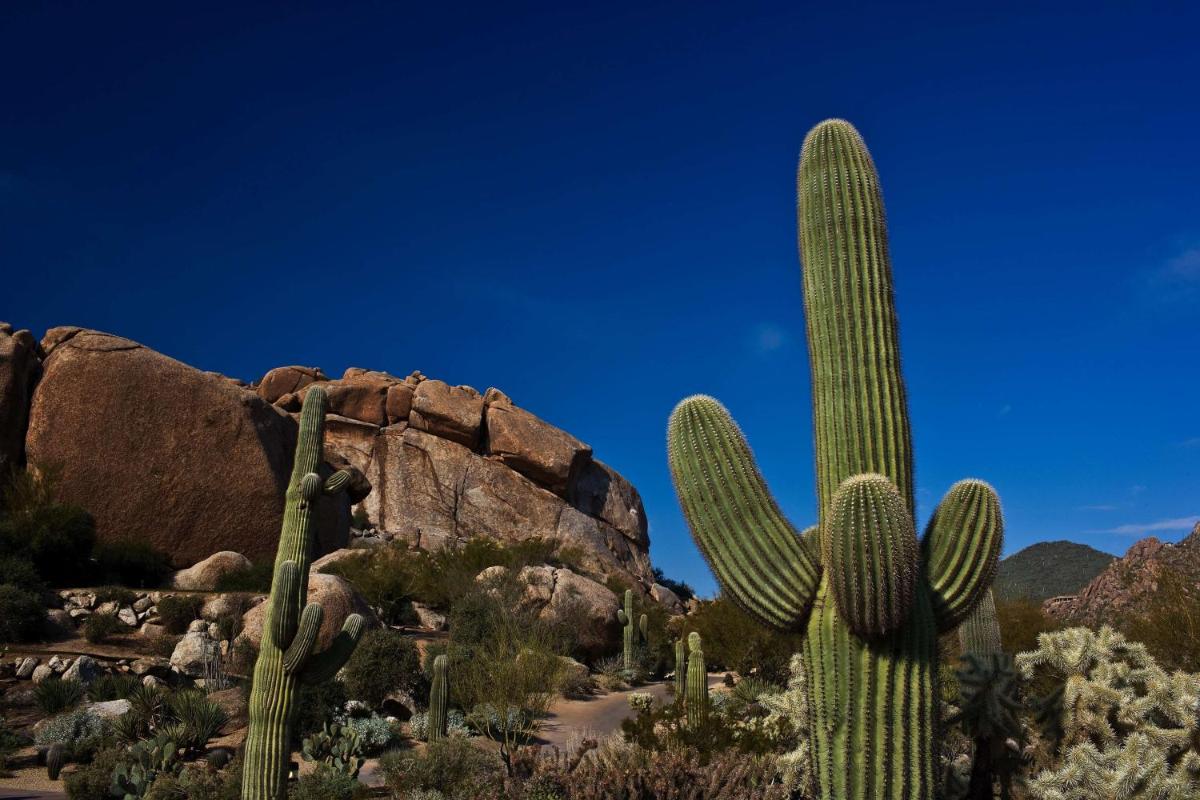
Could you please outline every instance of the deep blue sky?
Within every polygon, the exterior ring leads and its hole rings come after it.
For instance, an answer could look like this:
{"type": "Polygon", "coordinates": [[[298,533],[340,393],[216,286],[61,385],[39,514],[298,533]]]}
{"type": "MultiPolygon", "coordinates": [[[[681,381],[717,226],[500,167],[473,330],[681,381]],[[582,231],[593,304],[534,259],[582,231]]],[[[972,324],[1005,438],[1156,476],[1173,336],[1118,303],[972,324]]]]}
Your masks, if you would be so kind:
{"type": "Polygon", "coordinates": [[[1015,4],[886,5],[645,3],[631,4],[262,4],[6,4],[0,12],[0,318],[37,331],[68,323],[118,332],[199,367],[250,379],[281,363],[316,364],[335,375],[350,364],[504,389],[520,404],[583,438],[643,491],[657,565],[709,592],[714,584],[688,536],[670,486],[664,455],[664,423],[675,401],[695,391],[718,395],[741,422],[780,501],[800,527],[815,520],[808,375],[795,244],[794,165],[805,130],[826,116],[845,116],[861,129],[880,167],[889,217],[923,519],[951,482],[969,474],[993,481],[1005,502],[1008,553],[1040,539],[1069,538],[1120,553],[1147,529],[1173,540],[1200,514],[1200,54],[1200,11],[1182,4],[1090,3],[1028,11],[1015,4]]]}

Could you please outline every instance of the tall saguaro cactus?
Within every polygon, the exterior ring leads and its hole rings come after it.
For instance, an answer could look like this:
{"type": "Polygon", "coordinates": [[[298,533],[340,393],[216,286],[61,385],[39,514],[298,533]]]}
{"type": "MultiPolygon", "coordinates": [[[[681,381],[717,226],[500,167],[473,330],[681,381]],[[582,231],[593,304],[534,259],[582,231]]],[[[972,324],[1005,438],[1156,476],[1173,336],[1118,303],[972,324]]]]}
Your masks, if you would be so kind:
{"type": "Polygon", "coordinates": [[[688,637],[688,646],[689,650],[687,667],[685,708],[688,726],[692,728],[702,727],[707,719],[709,704],[706,666],[701,644],[701,635],[697,632],[691,632],[688,637]]]}
{"type": "Polygon", "coordinates": [[[685,696],[686,686],[686,657],[687,647],[684,639],[682,637],[675,642],[675,700],[678,702],[683,702],[685,696]]]}
{"type": "Polygon", "coordinates": [[[626,671],[632,670],[634,658],[635,624],[633,616],[633,594],[631,589],[626,589],[624,595],[624,609],[618,609],[618,619],[623,628],[623,664],[626,671]]]}
{"type": "Polygon", "coordinates": [[[359,614],[350,614],[329,648],[317,654],[314,650],[324,614],[318,603],[306,604],[309,567],[316,537],[317,507],[320,497],[344,491],[352,476],[341,470],[324,481],[318,474],[323,448],[323,429],[327,400],[324,390],[316,386],[307,392],[303,406],[294,465],[286,494],[284,518],[275,563],[275,570],[249,706],[249,729],[245,745],[242,790],[242,800],[282,800],[286,795],[291,734],[297,711],[295,702],[299,683],[319,683],[331,679],[349,658],[361,635],[365,622],[359,614]]]}
{"type": "Polygon", "coordinates": [[[447,681],[447,655],[440,654],[434,658],[428,717],[428,730],[427,739],[431,742],[440,740],[446,737],[447,731],[448,686],[447,681]]]}
{"type": "Polygon", "coordinates": [[[873,162],[858,132],[845,121],[830,120],[817,125],[805,139],[798,172],[798,223],[813,393],[819,528],[803,536],[784,518],[759,473],[746,442],[727,411],[711,397],[695,396],[680,402],[669,422],[668,449],[673,481],[694,536],[727,595],[751,615],[774,628],[806,631],[802,652],[808,688],[810,737],[816,795],[823,800],[927,800],[934,795],[937,635],[957,627],[990,584],[1001,546],[1002,522],[998,499],[989,485],[971,479],[954,485],[937,508],[920,543],[914,527],[913,462],[881,191],[873,162]]]}

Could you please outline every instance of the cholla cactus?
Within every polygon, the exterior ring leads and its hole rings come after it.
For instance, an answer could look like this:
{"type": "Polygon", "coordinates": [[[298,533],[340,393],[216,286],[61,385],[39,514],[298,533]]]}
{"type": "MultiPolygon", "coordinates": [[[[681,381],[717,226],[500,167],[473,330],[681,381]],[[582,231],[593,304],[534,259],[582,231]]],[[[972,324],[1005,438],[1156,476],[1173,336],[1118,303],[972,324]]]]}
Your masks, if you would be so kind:
{"type": "Polygon", "coordinates": [[[1040,634],[1038,650],[1017,656],[1017,666],[1026,680],[1048,674],[1062,681],[1049,700],[1043,702],[1043,708],[1059,715],[1056,761],[1029,782],[1029,795],[1037,800],[1190,800],[1200,796],[1200,675],[1177,672],[1171,675],[1156,664],[1143,645],[1128,641],[1107,625],[1098,632],[1083,628],[1040,634]]]}
{"type": "Polygon", "coordinates": [[[798,739],[798,743],[795,749],[779,757],[778,761],[785,785],[797,791],[801,797],[811,795],[812,777],[811,749],[808,738],[807,723],[809,716],[809,708],[803,659],[802,655],[798,653],[793,655],[789,664],[790,673],[786,691],[776,694],[759,695],[758,702],[768,711],[764,721],[767,726],[791,725],[798,739]]]}

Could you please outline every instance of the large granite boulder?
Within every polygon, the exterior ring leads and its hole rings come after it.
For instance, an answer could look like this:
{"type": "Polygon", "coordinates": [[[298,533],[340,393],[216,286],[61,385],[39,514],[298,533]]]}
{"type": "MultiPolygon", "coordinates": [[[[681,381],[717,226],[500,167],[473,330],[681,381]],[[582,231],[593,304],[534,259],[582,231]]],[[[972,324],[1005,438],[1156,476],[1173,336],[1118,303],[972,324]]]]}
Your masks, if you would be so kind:
{"type": "Polygon", "coordinates": [[[312,383],[329,380],[319,368],[298,366],[285,366],[270,370],[259,382],[256,389],[257,393],[268,403],[274,403],[285,395],[298,392],[312,383]]]}
{"type": "MultiPolygon", "coordinates": [[[[582,648],[590,657],[602,654],[617,637],[619,626],[617,615],[620,601],[614,592],[598,582],[567,569],[542,565],[524,567],[515,577],[524,587],[524,602],[527,608],[544,620],[569,624],[582,648]]],[[[508,569],[502,566],[494,566],[484,570],[475,578],[480,585],[486,586],[510,574],[508,569]]]]}
{"type": "MultiPolygon", "coordinates": [[[[337,576],[316,572],[310,569],[307,602],[318,602],[323,608],[322,624],[318,636],[318,648],[326,648],[341,629],[345,619],[350,613],[358,613],[364,617],[367,628],[378,627],[378,619],[362,597],[349,582],[337,576]]],[[[269,602],[263,602],[246,612],[243,618],[243,628],[240,637],[257,649],[260,645],[263,627],[269,602]]]]}
{"type": "MultiPolygon", "coordinates": [[[[234,380],[197,370],[130,340],[104,333],[76,328],[55,328],[43,338],[44,374],[34,393],[26,442],[27,457],[32,463],[57,465],[61,471],[60,497],[81,506],[95,517],[100,541],[141,541],[166,553],[177,567],[187,567],[221,550],[235,550],[256,561],[273,558],[281,525],[284,496],[296,440],[296,423],[289,416],[234,380]]],[[[348,506],[345,497],[323,499],[319,548],[322,553],[345,545],[348,538],[348,506]]]]}
{"type": "Polygon", "coordinates": [[[532,414],[506,401],[488,403],[486,418],[487,453],[509,467],[565,498],[571,485],[571,478],[590,460],[592,449],[569,434],[543,421],[532,414]]]}
{"type": "Polygon", "coordinates": [[[250,567],[252,562],[243,555],[233,551],[220,551],[186,569],[176,572],[171,581],[172,588],[188,591],[214,591],[220,579],[225,575],[250,567]]]}
{"type": "Polygon", "coordinates": [[[24,447],[31,397],[41,369],[38,342],[28,330],[14,331],[10,323],[0,322],[0,484],[4,481],[14,467],[22,464],[24,460],[24,447]]]}
{"type": "Polygon", "coordinates": [[[409,419],[412,427],[449,440],[473,449],[477,446],[483,419],[484,400],[477,391],[467,386],[451,386],[439,380],[424,380],[419,383],[414,392],[409,419]]]}

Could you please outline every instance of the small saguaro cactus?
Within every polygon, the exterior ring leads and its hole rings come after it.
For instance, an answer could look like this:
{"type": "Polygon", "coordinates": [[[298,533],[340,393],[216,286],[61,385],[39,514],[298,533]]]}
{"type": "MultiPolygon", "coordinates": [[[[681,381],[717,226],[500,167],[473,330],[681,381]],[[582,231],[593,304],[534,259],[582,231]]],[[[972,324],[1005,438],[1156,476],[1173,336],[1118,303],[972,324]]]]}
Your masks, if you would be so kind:
{"type": "Polygon", "coordinates": [[[701,644],[701,635],[697,632],[691,632],[688,637],[688,645],[689,649],[686,680],[686,701],[685,705],[688,727],[693,728],[702,727],[707,719],[709,704],[706,667],[701,644]]]}
{"type": "Polygon", "coordinates": [[[624,609],[618,609],[618,619],[623,628],[623,666],[627,672],[633,670],[635,634],[635,625],[633,617],[633,593],[631,589],[626,589],[624,595],[624,609]]]}
{"type": "Polygon", "coordinates": [[[46,752],[46,761],[47,775],[50,780],[54,781],[58,780],[62,769],[68,761],[65,747],[61,744],[52,744],[46,752]]]}
{"type": "Polygon", "coordinates": [[[446,654],[439,654],[433,660],[433,676],[431,685],[428,718],[428,729],[427,740],[431,742],[441,740],[447,736],[447,717],[448,697],[447,666],[448,660],[446,654]]]}
{"type": "Polygon", "coordinates": [[[818,124],[804,140],[797,177],[799,235],[812,384],[819,526],[802,535],[786,520],[759,473],[745,439],[725,408],[708,396],[684,399],[670,417],[667,449],[673,480],[692,533],[728,597],[761,622],[784,631],[806,631],[802,651],[810,709],[807,727],[814,768],[813,794],[823,800],[928,800],[935,795],[934,738],[937,719],[937,636],[957,628],[991,583],[1001,545],[1002,523],[998,498],[989,485],[971,479],[954,485],[934,513],[922,542],[916,537],[912,451],[881,191],[873,162],[857,130],[842,120],[818,124]]]}
{"type": "Polygon", "coordinates": [[[304,399],[293,469],[286,494],[284,516],[260,649],[255,666],[253,686],[249,704],[249,729],[245,744],[242,789],[242,800],[282,800],[286,795],[291,736],[297,712],[296,697],[300,683],[317,684],[331,679],[349,658],[362,633],[364,621],[359,614],[350,614],[328,649],[314,653],[324,611],[318,603],[306,603],[310,562],[315,545],[318,502],[323,495],[334,495],[346,489],[353,477],[344,469],[323,480],[318,474],[323,452],[323,427],[327,404],[326,392],[318,386],[309,389],[304,399]]]}
{"type": "Polygon", "coordinates": [[[686,689],[686,646],[685,639],[682,637],[675,642],[675,700],[678,702],[683,702],[686,689]]]}
{"type": "Polygon", "coordinates": [[[649,645],[649,626],[648,615],[644,613],[640,615],[638,624],[639,638],[640,643],[644,645],[649,645]]]}

